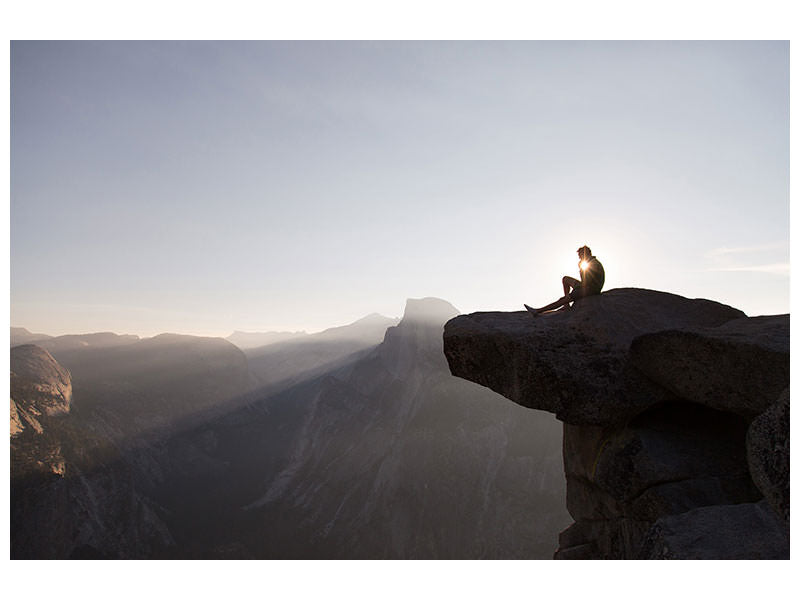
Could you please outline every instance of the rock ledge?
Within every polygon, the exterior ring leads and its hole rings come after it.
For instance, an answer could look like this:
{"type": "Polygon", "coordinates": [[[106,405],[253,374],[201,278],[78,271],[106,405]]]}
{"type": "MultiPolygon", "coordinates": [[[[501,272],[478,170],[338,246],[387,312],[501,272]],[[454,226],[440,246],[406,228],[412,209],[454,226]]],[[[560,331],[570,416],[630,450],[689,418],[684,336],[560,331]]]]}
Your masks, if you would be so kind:
{"type": "Polygon", "coordinates": [[[788,558],[788,459],[789,315],[748,318],[741,310],[705,299],[690,299],[659,291],[624,288],[581,300],[572,310],[535,317],[525,311],[512,313],[486,312],[454,317],[444,327],[444,349],[452,374],[488,387],[522,406],[553,412],[564,424],[564,461],[567,484],[567,507],[576,522],[562,534],[556,558],[727,558],[720,550],[741,540],[735,558],[788,558]],[[733,523],[710,538],[703,532],[720,521],[733,523]]]}

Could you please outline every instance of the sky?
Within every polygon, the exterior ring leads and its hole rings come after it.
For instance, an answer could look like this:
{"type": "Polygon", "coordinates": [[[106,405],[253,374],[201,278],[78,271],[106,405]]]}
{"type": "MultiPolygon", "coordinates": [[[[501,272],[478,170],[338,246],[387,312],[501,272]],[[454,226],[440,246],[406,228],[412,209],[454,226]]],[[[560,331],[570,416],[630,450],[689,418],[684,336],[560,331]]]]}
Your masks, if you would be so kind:
{"type": "Polygon", "coordinates": [[[53,335],[97,331],[153,335],[164,331],[225,336],[234,331],[315,331],[350,322],[373,312],[400,317],[407,297],[437,296],[463,312],[522,309],[522,303],[541,306],[560,297],[562,275],[578,276],[576,249],[586,243],[606,267],[606,288],[639,287],[716,300],[756,315],[789,312],[789,43],[775,42],[11,42],[10,324],[53,335]]]}

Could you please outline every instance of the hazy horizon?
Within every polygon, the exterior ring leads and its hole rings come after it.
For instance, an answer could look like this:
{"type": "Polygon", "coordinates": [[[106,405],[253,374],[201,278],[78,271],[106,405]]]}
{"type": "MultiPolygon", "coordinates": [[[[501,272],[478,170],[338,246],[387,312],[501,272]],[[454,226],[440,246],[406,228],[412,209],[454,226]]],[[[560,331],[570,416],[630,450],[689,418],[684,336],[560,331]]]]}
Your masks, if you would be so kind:
{"type": "Polygon", "coordinates": [[[67,331],[56,333],[45,331],[34,330],[24,325],[11,324],[11,328],[22,328],[33,334],[42,334],[57,337],[64,335],[88,335],[94,333],[114,333],[120,335],[136,335],[142,338],[148,338],[167,333],[183,335],[192,335],[200,337],[219,337],[226,338],[236,333],[252,334],[271,333],[302,334],[312,335],[326,331],[335,328],[352,325],[362,320],[375,315],[382,317],[388,320],[395,320],[402,319],[402,314],[399,316],[389,316],[378,313],[370,313],[354,320],[344,323],[334,323],[321,329],[312,331],[304,330],[294,330],[296,331],[280,330],[259,331],[251,330],[235,330],[225,333],[216,334],[204,333],[197,333],[190,331],[164,331],[141,333],[133,331],[114,331],[110,330],[84,331],[67,331]]]}
{"type": "Polygon", "coordinates": [[[523,302],[539,306],[559,297],[561,276],[577,274],[575,249],[587,243],[606,267],[606,288],[640,287],[720,301],[754,315],[789,313],[789,43],[783,42],[22,42],[11,42],[11,325],[50,335],[102,331],[150,336],[168,332],[226,337],[233,332],[318,331],[351,323],[371,313],[400,317],[407,298],[439,297],[463,312],[521,310],[523,302]]]}

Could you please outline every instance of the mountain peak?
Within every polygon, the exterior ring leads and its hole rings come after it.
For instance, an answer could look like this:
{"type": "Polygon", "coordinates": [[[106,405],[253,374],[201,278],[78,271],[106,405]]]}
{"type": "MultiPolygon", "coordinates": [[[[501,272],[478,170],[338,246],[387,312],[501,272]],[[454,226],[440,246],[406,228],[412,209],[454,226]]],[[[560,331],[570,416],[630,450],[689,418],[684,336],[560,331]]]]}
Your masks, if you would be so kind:
{"type": "Polygon", "coordinates": [[[361,324],[365,325],[378,324],[385,324],[397,320],[392,318],[384,316],[376,312],[373,312],[355,321],[350,325],[361,324]]]}
{"type": "Polygon", "coordinates": [[[411,298],[407,299],[406,305],[403,317],[403,321],[419,321],[443,323],[452,318],[460,314],[460,312],[453,305],[446,301],[435,297],[426,297],[422,298],[411,298]]]}
{"type": "Polygon", "coordinates": [[[43,333],[34,333],[23,327],[10,327],[10,346],[15,346],[34,343],[43,340],[51,339],[51,336],[43,333]]]}

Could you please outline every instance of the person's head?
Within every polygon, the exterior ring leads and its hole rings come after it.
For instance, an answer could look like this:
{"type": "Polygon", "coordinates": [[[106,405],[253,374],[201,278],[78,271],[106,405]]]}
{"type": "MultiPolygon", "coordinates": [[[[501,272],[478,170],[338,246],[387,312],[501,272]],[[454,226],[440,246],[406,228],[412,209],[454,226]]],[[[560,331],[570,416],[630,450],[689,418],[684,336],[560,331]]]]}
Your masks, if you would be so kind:
{"type": "Polygon", "coordinates": [[[584,245],[577,250],[578,255],[580,260],[587,260],[592,257],[591,250],[588,246],[584,245]]]}

